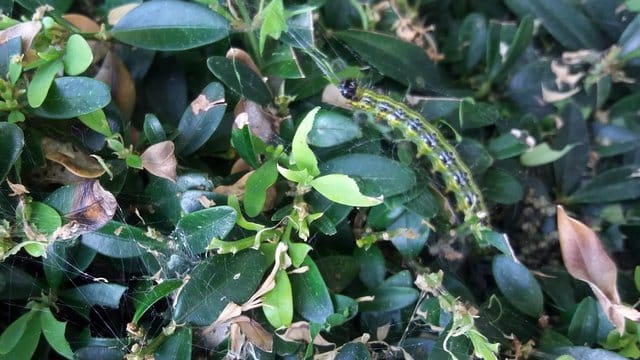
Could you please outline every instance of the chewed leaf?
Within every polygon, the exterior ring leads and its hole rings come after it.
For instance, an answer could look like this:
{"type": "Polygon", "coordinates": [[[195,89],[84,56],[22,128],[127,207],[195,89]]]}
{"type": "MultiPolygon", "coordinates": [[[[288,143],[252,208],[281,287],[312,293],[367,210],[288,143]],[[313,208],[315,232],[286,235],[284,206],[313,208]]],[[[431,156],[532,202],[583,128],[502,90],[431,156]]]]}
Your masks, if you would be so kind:
{"type": "Polygon", "coordinates": [[[609,320],[613,323],[622,335],[624,331],[626,317],[636,321],[640,320],[640,312],[622,305],[617,288],[617,267],[605,250],[595,232],[582,223],[567,216],[563,208],[558,205],[557,212],[558,231],[563,261],[569,273],[575,278],[586,282],[592,289],[609,320]]]}
{"type": "Polygon", "coordinates": [[[383,202],[382,197],[370,197],[362,194],[355,180],[343,174],[331,174],[316,178],[310,183],[313,188],[324,196],[333,201],[340,204],[352,206],[374,206],[383,202]]]}

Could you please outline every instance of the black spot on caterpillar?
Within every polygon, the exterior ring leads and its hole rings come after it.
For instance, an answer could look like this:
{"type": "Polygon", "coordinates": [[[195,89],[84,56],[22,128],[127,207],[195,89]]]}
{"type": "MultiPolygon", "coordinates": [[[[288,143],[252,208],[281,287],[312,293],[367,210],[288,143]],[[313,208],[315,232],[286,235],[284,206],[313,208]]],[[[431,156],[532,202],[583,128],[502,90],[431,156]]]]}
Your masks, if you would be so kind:
{"type": "Polygon", "coordinates": [[[454,147],[443,136],[437,128],[426,120],[417,112],[407,106],[388,97],[362,87],[353,79],[348,79],[340,82],[339,89],[341,94],[355,108],[370,113],[379,121],[383,121],[389,126],[400,131],[406,139],[410,140],[416,145],[418,156],[425,156],[430,163],[433,171],[440,175],[445,185],[445,191],[455,199],[455,210],[464,215],[464,222],[478,222],[485,225],[488,221],[488,214],[481,193],[472,177],[469,169],[461,159],[454,147]]]}

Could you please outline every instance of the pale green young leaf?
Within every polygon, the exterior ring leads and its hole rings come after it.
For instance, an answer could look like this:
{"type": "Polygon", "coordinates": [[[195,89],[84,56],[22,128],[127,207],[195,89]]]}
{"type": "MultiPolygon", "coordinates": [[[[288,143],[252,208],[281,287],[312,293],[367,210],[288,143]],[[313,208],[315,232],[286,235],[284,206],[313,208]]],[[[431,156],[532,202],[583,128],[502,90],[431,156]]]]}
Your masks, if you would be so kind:
{"type": "Polygon", "coordinates": [[[370,197],[362,194],[355,180],[344,174],[331,174],[316,178],[311,182],[311,186],[317,191],[328,199],[340,204],[351,206],[363,206],[365,207],[374,206],[383,202],[382,197],[370,197]]]}
{"type": "Polygon", "coordinates": [[[56,75],[63,67],[63,62],[59,59],[43,64],[39,67],[28,87],[27,92],[27,99],[30,106],[34,108],[40,107],[46,98],[50,88],[56,75]]]}
{"type": "Polygon", "coordinates": [[[307,114],[298,127],[292,142],[292,151],[291,153],[293,162],[299,170],[305,170],[312,176],[317,176],[320,172],[318,168],[317,158],[308,145],[307,140],[307,134],[311,131],[315,117],[320,108],[321,107],[316,107],[307,114]]]}
{"type": "Polygon", "coordinates": [[[85,71],[91,64],[93,60],[93,55],[90,47],[86,40],[80,34],[74,34],[69,37],[63,59],[65,73],[69,75],[78,75],[85,71]]]}
{"type": "Polygon", "coordinates": [[[47,341],[56,352],[69,360],[73,358],[73,352],[68,341],[66,340],[65,336],[66,322],[59,321],[54,317],[49,308],[45,308],[39,313],[42,328],[42,332],[47,341]]]}
{"type": "Polygon", "coordinates": [[[273,0],[262,10],[263,22],[260,30],[259,45],[260,53],[263,53],[265,42],[268,35],[275,39],[279,39],[282,32],[287,31],[288,27],[286,23],[286,15],[282,0],[273,0]]]}
{"type": "Polygon", "coordinates": [[[557,160],[561,158],[573,148],[577,144],[571,144],[566,146],[561,150],[555,150],[551,149],[547,143],[541,143],[536,146],[531,150],[524,153],[520,156],[520,162],[525,166],[537,166],[547,164],[557,160]]]}
{"type": "Polygon", "coordinates": [[[101,108],[95,111],[87,114],[78,116],[79,120],[88,127],[93,130],[103,135],[108,137],[112,135],[105,113],[101,108]]]}

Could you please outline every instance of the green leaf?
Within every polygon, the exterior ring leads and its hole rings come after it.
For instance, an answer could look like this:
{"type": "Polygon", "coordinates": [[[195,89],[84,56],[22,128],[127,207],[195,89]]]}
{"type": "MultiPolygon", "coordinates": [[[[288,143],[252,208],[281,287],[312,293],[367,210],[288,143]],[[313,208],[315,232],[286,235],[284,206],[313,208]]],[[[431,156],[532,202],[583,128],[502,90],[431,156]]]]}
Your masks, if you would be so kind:
{"type": "Polygon", "coordinates": [[[56,210],[45,203],[35,201],[30,204],[30,217],[29,222],[36,227],[37,231],[46,235],[50,235],[62,225],[62,220],[60,214],[56,210]]]}
{"type": "Polygon", "coordinates": [[[257,156],[252,139],[251,131],[249,126],[245,126],[239,129],[233,129],[231,136],[231,143],[238,153],[239,156],[250,165],[254,169],[258,168],[260,165],[257,160],[257,156]]]}
{"type": "Polygon", "coordinates": [[[358,276],[359,270],[359,266],[352,256],[342,255],[335,255],[331,256],[327,256],[317,260],[317,265],[329,289],[333,293],[340,293],[358,276]]]}
{"type": "Polygon", "coordinates": [[[159,300],[166,297],[180,287],[184,283],[179,279],[167,279],[155,286],[142,292],[137,292],[132,295],[133,305],[134,303],[135,311],[131,321],[136,325],[145,312],[159,300]]]}
{"type": "Polygon", "coordinates": [[[155,144],[166,140],[166,135],[163,127],[158,118],[153,114],[146,114],[143,126],[143,129],[145,136],[150,144],[155,144]]]}
{"type": "Polygon", "coordinates": [[[408,258],[413,258],[418,256],[424,248],[430,233],[430,229],[425,223],[422,217],[410,211],[406,211],[390,225],[387,230],[392,236],[390,240],[403,257],[408,258]]]}
{"type": "Polygon", "coordinates": [[[640,178],[634,175],[637,171],[637,166],[631,165],[611,169],[599,174],[584,186],[580,188],[569,197],[568,201],[572,203],[603,203],[634,199],[640,196],[640,178]]]}
{"type": "Polygon", "coordinates": [[[584,169],[588,166],[589,156],[589,152],[592,151],[590,144],[592,140],[591,132],[588,128],[588,123],[584,117],[580,108],[575,103],[570,103],[562,109],[559,115],[563,121],[563,125],[559,131],[554,144],[555,148],[571,149],[566,154],[553,163],[554,176],[556,179],[557,186],[562,194],[568,194],[574,191],[580,184],[583,180],[584,169]],[[572,148],[568,148],[568,146],[573,146],[572,148]]]}
{"type": "Polygon", "coordinates": [[[352,206],[361,206],[365,207],[378,205],[383,202],[382,197],[370,197],[362,194],[355,180],[346,175],[340,174],[331,174],[316,178],[309,184],[318,192],[332,201],[340,204],[352,206]]]}
{"type": "Polygon", "coordinates": [[[389,77],[417,91],[431,90],[446,94],[446,78],[433,61],[429,59],[423,49],[415,45],[401,40],[394,36],[372,32],[353,30],[335,32],[335,37],[344,42],[351,51],[355,51],[358,55],[384,75],[389,77]]]}
{"type": "Polygon", "coordinates": [[[39,312],[42,331],[43,334],[50,346],[59,354],[65,358],[69,359],[73,359],[73,352],[68,341],[66,340],[65,336],[66,322],[59,321],[54,317],[49,308],[44,308],[39,312]]]}
{"type": "Polygon", "coordinates": [[[88,308],[96,305],[118,310],[122,296],[128,287],[116,284],[98,283],[91,283],[93,284],[80,285],[60,292],[60,297],[69,303],[82,308],[88,308]]]}
{"type": "Polygon", "coordinates": [[[13,350],[14,347],[19,343],[25,332],[29,323],[34,315],[34,311],[29,311],[22,315],[9,325],[5,329],[0,337],[0,354],[5,355],[13,350]]]}
{"type": "Polygon", "coordinates": [[[469,129],[482,127],[490,125],[496,122],[500,117],[499,110],[493,105],[481,102],[476,102],[475,100],[467,98],[460,102],[459,117],[460,125],[462,129],[469,129]]]}
{"type": "Polygon", "coordinates": [[[106,84],[100,81],[85,77],[58,77],[54,82],[50,89],[46,99],[39,108],[35,109],[34,113],[39,116],[46,118],[57,119],[67,119],[91,113],[106,106],[111,100],[110,91],[106,84]]]}
{"type": "Polygon", "coordinates": [[[190,155],[206,143],[218,127],[224,115],[226,108],[224,89],[220,83],[212,82],[207,85],[198,96],[184,112],[178,125],[179,134],[175,141],[176,153],[182,156],[190,155]]]}
{"type": "Polygon", "coordinates": [[[272,102],[273,97],[270,90],[259,75],[257,74],[247,66],[234,58],[230,59],[223,56],[213,56],[207,59],[207,65],[210,71],[231,90],[237,94],[264,106],[272,102]]]}
{"type": "Polygon", "coordinates": [[[515,177],[506,171],[494,168],[490,168],[484,175],[482,179],[482,183],[483,195],[488,199],[497,203],[504,204],[514,204],[522,200],[524,193],[524,187],[515,177]]]}
{"type": "MultiPolygon", "coordinates": [[[[41,325],[36,316],[31,316],[34,315],[35,310],[31,310],[30,312],[21,316],[21,318],[27,316],[24,327],[18,338],[11,342],[13,346],[10,349],[2,347],[0,349],[6,349],[4,354],[3,359],[20,360],[30,360],[35,351],[39,341],[41,332],[41,325]],[[31,313],[33,315],[26,316],[31,313]]],[[[3,337],[11,327],[12,323],[2,334],[3,337]]],[[[11,337],[17,335],[13,330],[11,337]]]]}
{"type": "Polygon", "coordinates": [[[500,135],[499,137],[493,139],[489,142],[488,149],[491,154],[496,160],[500,160],[510,158],[519,155],[523,153],[528,149],[527,145],[510,133],[500,135]]]}
{"type": "Polygon", "coordinates": [[[91,64],[93,60],[92,50],[86,40],[80,34],[74,34],[69,37],[65,50],[65,54],[63,60],[65,73],[69,75],[78,75],[85,71],[91,64]]]}
{"type": "Polygon", "coordinates": [[[45,63],[38,68],[27,89],[27,99],[30,106],[34,108],[40,107],[46,99],[52,84],[57,73],[63,68],[63,64],[61,60],[58,59],[45,63]]]}
{"type": "Polygon", "coordinates": [[[352,359],[369,360],[371,359],[371,355],[367,346],[360,342],[350,342],[342,346],[338,353],[334,358],[334,360],[348,360],[352,359]]]}
{"type": "Polygon", "coordinates": [[[468,73],[481,60],[484,53],[487,36],[487,19],[485,15],[478,13],[469,13],[464,19],[460,25],[458,36],[458,44],[463,47],[464,68],[468,73]]]}
{"type": "Polygon", "coordinates": [[[204,252],[207,246],[213,238],[222,239],[226,237],[236,223],[236,211],[232,208],[228,206],[218,206],[193,212],[184,216],[178,223],[175,229],[175,233],[183,246],[191,253],[198,254],[204,252]]]}
{"type": "Polygon", "coordinates": [[[224,17],[199,4],[181,1],[168,0],[144,2],[126,14],[112,29],[111,33],[114,38],[124,43],[140,48],[153,50],[176,51],[189,49],[212,43],[227,37],[230,29],[230,24],[224,17]]]}
{"type": "Polygon", "coordinates": [[[143,168],[142,161],[141,157],[139,155],[135,154],[129,154],[125,159],[126,165],[131,168],[137,169],[141,169],[143,168]]]}
{"type": "Polygon", "coordinates": [[[574,344],[595,344],[598,340],[597,334],[598,332],[598,304],[592,297],[586,297],[580,302],[573,315],[567,332],[568,336],[574,344]]]}
{"type": "Polygon", "coordinates": [[[199,326],[206,326],[211,324],[220,314],[229,302],[240,304],[244,303],[255,291],[261,280],[266,269],[264,256],[259,251],[248,249],[235,254],[215,255],[200,262],[190,274],[191,279],[182,289],[176,301],[173,319],[179,323],[186,322],[199,326]]]}
{"type": "Polygon", "coordinates": [[[561,150],[559,151],[551,149],[548,143],[544,142],[537,145],[535,147],[524,153],[520,157],[520,161],[522,165],[531,167],[538,166],[546,164],[551,163],[559,159],[569,152],[577,144],[571,144],[566,146],[561,150]]]}
{"type": "Polygon", "coordinates": [[[263,306],[262,308],[266,318],[273,327],[277,329],[287,327],[291,324],[293,317],[293,309],[292,290],[288,275],[285,270],[279,269],[276,274],[275,281],[275,287],[269,292],[263,296],[263,306]]]}
{"type": "Polygon", "coordinates": [[[382,287],[374,290],[372,294],[375,298],[371,301],[367,301],[359,303],[359,307],[360,311],[392,311],[404,308],[412,304],[417,300],[419,293],[416,289],[408,287],[382,287]]]}
{"type": "Polygon", "coordinates": [[[60,240],[48,245],[46,257],[42,258],[44,272],[50,288],[54,289],[58,289],[64,281],[72,280],[83,272],[91,263],[95,257],[96,253],[94,250],[82,245],[70,246],[60,240]]]}
{"type": "Polygon", "coordinates": [[[378,196],[382,195],[386,198],[396,195],[405,193],[416,185],[416,178],[414,173],[409,167],[398,162],[385,157],[375,155],[354,153],[334,158],[322,164],[321,168],[322,174],[332,173],[336,173],[348,175],[349,177],[357,179],[362,192],[367,195],[378,196]]]}
{"type": "Polygon", "coordinates": [[[523,265],[514,261],[509,257],[504,255],[500,255],[495,257],[492,263],[492,272],[497,285],[501,292],[513,306],[523,313],[535,318],[537,318],[542,314],[544,301],[542,291],[539,284],[528,269],[523,265]]]}
{"type": "Polygon", "coordinates": [[[316,115],[321,108],[316,107],[307,114],[298,126],[298,127],[292,141],[291,159],[292,164],[295,164],[298,170],[306,170],[312,176],[317,176],[320,172],[317,163],[317,159],[315,155],[308,145],[307,140],[308,133],[311,131],[316,115]]]}
{"type": "Polygon", "coordinates": [[[275,183],[278,177],[278,172],[276,167],[277,163],[274,159],[266,162],[251,175],[247,181],[245,190],[244,199],[245,211],[250,217],[254,217],[260,214],[265,203],[268,189],[270,187],[275,183]]]}
{"type": "Polygon", "coordinates": [[[95,111],[87,114],[79,115],[78,118],[81,122],[91,129],[107,137],[111,136],[112,134],[110,127],[105,114],[101,108],[95,111]]]}
{"type": "Polygon", "coordinates": [[[2,183],[12,167],[17,160],[24,146],[24,135],[21,128],[14,124],[0,122],[0,183],[2,183]]]}
{"type": "Polygon", "coordinates": [[[161,360],[190,359],[192,358],[192,350],[193,346],[192,341],[192,327],[178,327],[173,334],[166,339],[158,348],[154,354],[154,360],[161,360]]]}
{"type": "Polygon", "coordinates": [[[311,130],[308,134],[308,144],[319,147],[330,147],[342,144],[349,141],[362,137],[362,132],[359,126],[352,121],[351,118],[335,112],[321,110],[317,113],[311,130]]]}
{"type": "Polygon", "coordinates": [[[280,38],[281,33],[288,30],[283,2],[282,0],[272,0],[263,10],[261,14],[263,21],[260,29],[259,48],[261,55],[264,51],[264,46],[267,36],[270,36],[276,40],[280,38]]]}
{"type": "Polygon", "coordinates": [[[294,308],[306,320],[320,324],[323,324],[328,316],[334,313],[333,305],[326,285],[315,263],[307,256],[301,266],[308,266],[308,271],[298,274],[291,274],[290,279],[293,291],[294,308]]]}
{"type": "MultiPolygon", "coordinates": [[[[534,18],[528,14],[527,16],[523,17],[515,33],[506,53],[503,58],[499,49],[502,44],[496,44],[496,61],[492,63],[490,76],[494,81],[502,78],[516,63],[516,62],[523,53],[533,38],[534,32],[534,18]]],[[[501,25],[495,24],[498,26],[503,26],[501,25]]]]}
{"type": "Polygon", "coordinates": [[[377,246],[373,245],[367,249],[357,248],[354,253],[356,260],[360,266],[360,272],[359,276],[361,281],[369,288],[375,288],[384,281],[385,267],[385,260],[381,251],[377,246]]]}
{"type": "Polygon", "coordinates": [[[99,253],[106,256],[116,258],[123,258],[136,257],[141,255],[146,252],[145,247],[152,247],[154,240],[146,237],[142,229],[115,221],[111,221],[104,226],[99,230],[82,235],[81,241],[83,245],[95,250],[99,253]]]}
{"type": "Polygon", "coordinates": [[[559,42],[569,50],[590,49],[602,49],[606,46],[606,42],[604,38],[589,19],[576,7],[575,3],[568,0],[507,0],[506,5],[513,9],[521,9],[527,13],[532,14],[539,19],[548,32],[559,42]]]}
{"type": "Polygon", "coordinates": [[[291,258],[292,263],[295,268],[300,267],[307,255],[313,248],[309,245],[304,243],[290,243],[288,253],[291,258]]]}

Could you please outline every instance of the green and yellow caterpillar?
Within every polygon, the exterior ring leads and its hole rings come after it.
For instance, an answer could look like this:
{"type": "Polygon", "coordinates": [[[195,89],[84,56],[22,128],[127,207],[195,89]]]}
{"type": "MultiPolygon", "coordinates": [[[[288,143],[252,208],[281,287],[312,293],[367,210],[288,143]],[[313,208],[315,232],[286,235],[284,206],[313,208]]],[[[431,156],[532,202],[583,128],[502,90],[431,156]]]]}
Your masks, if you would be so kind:
{"type": "Polygon", "coordinates": [[[379,121],[385,122],[388,126],[401,132],[404,138],[414,143],[417,147],[418,156],[425,156],[430,163],[433,171],[440,175],[445,185],[445,191],[454,197],[456,210],[464,216],[464,222],[470,225],[477,224],[486,225],[488,221],[488,212],[484,203],[482,195],[472,176],[470,171],[455,149],[443,136],[437,128],[418,113],[405,105],[390,98],[358,85],[357,81],[353,79],[346,79],[339,84],[339,90],[342,96],[355,108],[371,114],[379,121]]]}

